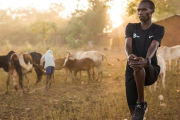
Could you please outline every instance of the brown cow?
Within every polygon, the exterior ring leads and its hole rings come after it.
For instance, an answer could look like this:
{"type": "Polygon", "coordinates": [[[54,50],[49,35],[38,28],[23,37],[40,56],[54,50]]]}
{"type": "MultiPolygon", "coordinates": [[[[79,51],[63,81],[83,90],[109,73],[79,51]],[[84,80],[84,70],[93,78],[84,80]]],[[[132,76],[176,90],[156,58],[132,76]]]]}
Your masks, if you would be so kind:
{"type": "Polygon", "coordinates": [[[91,79],[90,70],[93,69],[93,81],[94,79],[94,64],[93,60],[89,58],[85,58],[77,60],[77,59],[72,60],[68,58],[69,57],[69,53],[68,55],[66,58],[66,64],[65,62],[63,66],[66,68],[72,73],[72,71],[74,71],[75,81],[77,78],[77,72],[84,70],[82,71],[85,71],[86,70],[88,74],[89,80],[91,79]]]}
{"type": "Polygon", "coordinates": [[[66,75],[65,80],[67,80],[68,74],[68,69],[67,68],[63,66],[65,61],[66,57],[61,58],[55,59],[55,63],[56,67],[55,65],[55,70],[60,70],[64,68],[66,72],[66,75]]]}

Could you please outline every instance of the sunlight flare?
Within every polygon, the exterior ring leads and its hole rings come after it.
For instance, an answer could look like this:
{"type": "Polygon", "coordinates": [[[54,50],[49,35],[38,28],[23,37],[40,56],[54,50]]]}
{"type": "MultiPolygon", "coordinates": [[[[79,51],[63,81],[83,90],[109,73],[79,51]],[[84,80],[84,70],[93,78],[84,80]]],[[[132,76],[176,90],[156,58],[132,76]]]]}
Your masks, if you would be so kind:
{"type": "Polygon", "coordinates": [[[122,18],[122,16],[126,15],[125,14],[125,10],[127,9],[125,9],[128,3],[126,0],[113,0],[115,1],[111,1],[109,4],[110,8],[108,11],[108,12],[110,16],[110,18],[112,22],[112,27],[115,28],[119,26],[124,22],[122,18]]]}
{"type": "MultiPolygon", "coordinates": [[[[41,0],[18,0],[14,1],[10,0],[0,0],[0,8],[5,9],[9,8],[10,6],[12,9],[21,8],[26,8],[29,6],[34,7],[38,10],[43,11],[49,10],[50,6],[50,4],[55,3],[62,3],[62,4],[65,9],[60,13],[58,14],[64,18],[70,17],[72,12],[76,11],[74,10],[76,9],[87,10],[89,5],[88,0],[45,0],[47,1],[41,0]]],[[[108,13],[110,17],[110,19],[112,23],[112,27],[115,28],[119,26],[124,22],[122,18],[125,14],[125,9],[127,5],[128,1],[124,0],[113,0],[108,3],[108,5],[110,8],[108,9],[108,13]]]]}

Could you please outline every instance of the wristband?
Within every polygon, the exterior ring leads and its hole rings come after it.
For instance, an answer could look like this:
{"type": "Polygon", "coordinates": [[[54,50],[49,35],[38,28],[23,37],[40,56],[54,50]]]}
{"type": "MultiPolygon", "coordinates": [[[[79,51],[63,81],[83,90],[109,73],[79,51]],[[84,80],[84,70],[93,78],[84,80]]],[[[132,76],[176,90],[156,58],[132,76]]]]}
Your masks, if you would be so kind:
{"type": "Polygon", "coordinates": [[[146,58],[147,60],[147,65],[151,65],[151,59],[150,58],[146,58]]]}

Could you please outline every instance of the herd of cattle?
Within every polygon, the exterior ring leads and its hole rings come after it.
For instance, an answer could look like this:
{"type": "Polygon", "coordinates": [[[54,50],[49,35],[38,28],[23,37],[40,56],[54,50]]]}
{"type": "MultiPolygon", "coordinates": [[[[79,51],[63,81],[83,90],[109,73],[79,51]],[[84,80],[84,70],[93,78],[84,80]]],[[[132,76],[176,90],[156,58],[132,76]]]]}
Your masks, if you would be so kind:
{"type": "MultiPolygon", "coordinates": [[[[23,74],[27,80],[28,90],[29,88],[29,80],[26,74],[32,72],[32,69],[34,69],[36,73],[37,77],[36,84],[41,81],[42,77],[44,73],[44,70],[42,66],[40,66],[40,60],[42,56],[41,54],[36,52],[26,53],[17,53],[13,51],[10,51],[7,55],[1,56],[0,57],[0,68],[2,68],[5,70],[4,71],[8,72],[7,85],[7,91],[8,93],[8,88],[10,81],[10,79],[13,79],[14,83],[13,85],[16,91],[18,89],[17,87],[18,85],[16,81],[17,76],[19,78],[18,81],[21,89],[23,92],[23,84],[22,82],[23,78],[23,74]]],[[[100,82],[102,79],[102,71],[101,66],[104,58],[105,58],[107,62],[107,58],[102,53],[95,51],[88,51],[84,52],[80,51],[78,53],[72,54],[68,53],[68,54],[66,57],[60,58],[55,59],[55,70],[60,70],[64,68],[66,72],[66,76],[65,80],[66,80],[69,72],[74,72],[75,79],[77,79],[77,72],[80,72],[80,76],[81,75],[81,71],[87,71],[89,79],[90,81],[92,75],[94,81],[94,67],[96,67],[98,71],[97,77],[96,80],[98,80],[100,76],[100,82]],[[90,74],[90,70],[92,69],[93,70],[93,74],[90,74]]]]}
{"type": "MultiPolygon", "coordinates": [[[[13,79],[14,83],[13,85],[16,90],[17,90],[18,82],[17,84],[16,79],[18,76],[18,81],[21,89],[23,92],[23,85],[22,81],[24,75],[27,80],[27,84],[29,89],[29,80],[26,74],[33,71],[31,70],[34,69],[36,73],[37,77],[36,84],[41,81],[43,75],[45,70],[44,70],[42,66],[40,66],[40,60],[42,56],[41,54],[36,52],[26,53],[17,53],[13,51],[10,51],[7,55],[1,56],[0,57],[0,68],[3,68],[8,74],[6,85],[7,85],[7,91],[8,93],[8,88],[10,81],[10,79],[13,79]]],[[[96,67],[98,71],[96,80],[98,80],[100,76],[100,82],[102,79],[102,70],[101,68],[104,57],[105,58],[108,64],[109,65],[110,65],[108,62],[106,57],[102,53],[95,51],[88,51],[84,52],[80,51],[74,54],[67,53],[69,54],[65,57],[55,59],[55,70],[60,70],[64,68],[66,72],[66,75],[65,80],[67,79],[69,72],[70,72],[72,76],[72,72],[74,72],[74,78],[72,79],[77,79],[77,73],[80,72],[80,79],[81,77],[81,71],[87,71],[89,79],[90,80],[92,75],[92,77],[94,81],[94,67],[96,67]],[[90,70],[93,70],[92,74],[91,74],[90,70]]],[[[174,60],[176,61],[175,67],[179,61],[180,57],[180,45],[176,45],[178,46],[168,47],[166,46],[158,48],[157,55],[158,63],[161,68],[160,74],[163,74],[162,80],[162,84],[164,88],[165,87],[165,83],[166,69],[171,70],[171,61],[174,60]],[[166,62],[164,61],[168,61],[168,64],[166,68],[166,62]]],[[[156,89],[157,82],[155,85],[154,89],[156,89]]]]}

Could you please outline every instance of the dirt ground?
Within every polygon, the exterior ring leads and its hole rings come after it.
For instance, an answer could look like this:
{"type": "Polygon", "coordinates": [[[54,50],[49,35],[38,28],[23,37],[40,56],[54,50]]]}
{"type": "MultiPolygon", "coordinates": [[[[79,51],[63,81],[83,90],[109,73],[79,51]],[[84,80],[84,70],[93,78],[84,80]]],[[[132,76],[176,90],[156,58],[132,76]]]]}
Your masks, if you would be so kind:
{"type": "MultiPolygon", "coordinates": [[[[96,81],[92,81],[88,82],[88,78],[86,72],[82,73],[82,81],[73,81],[69,76],[67,81],[64,81],[65,75],[65,70],[55,71],[55,80],[52,84],[51,88],[46,92],[43,91],[45,83],[45,75],[39,84],[35,85],[36,77],[35,73],[28,74],[30,81],[30,91],[26,91],[26,81],[24,77],[24,82],[25,92],[22,96],[19,92],[15,92],[13,88],[13,81],[11,81],[10,89],[10,93],[6,95],[4,93],[6,89],[6,85],[7,73],[0,69],[0,120],[39,120],[53,119],[54,120],[130,120],[130,116],[129,111],[127,105],[125,91],[125,82],[124,77],[126,61],[119,61],[116,59],[125,60],[125,55],[122,47],[121,49],[112,49],[110,50],[98,49],[98,51],[102,52],[108,59],[112,66],[107,65],[106,61],[104,61],[102,66],[103,72],[103,79],[101,83],[96,81]]],[[[148,87],[145,90],[145,98],[148,103],[148,111],[146,115],[146,120],[180,120],[180,80],[179,82],[180,76],[179,74],[174,74],[174,71],[167,72],[166,81],[166,88],[162,89],[161,78],[158,79],[158,84],[156,92],[155,90],[150,91],[148,87]],[[164,99],[160,101],[159,99],[159,95],[163,95],[164,99]]]]}

